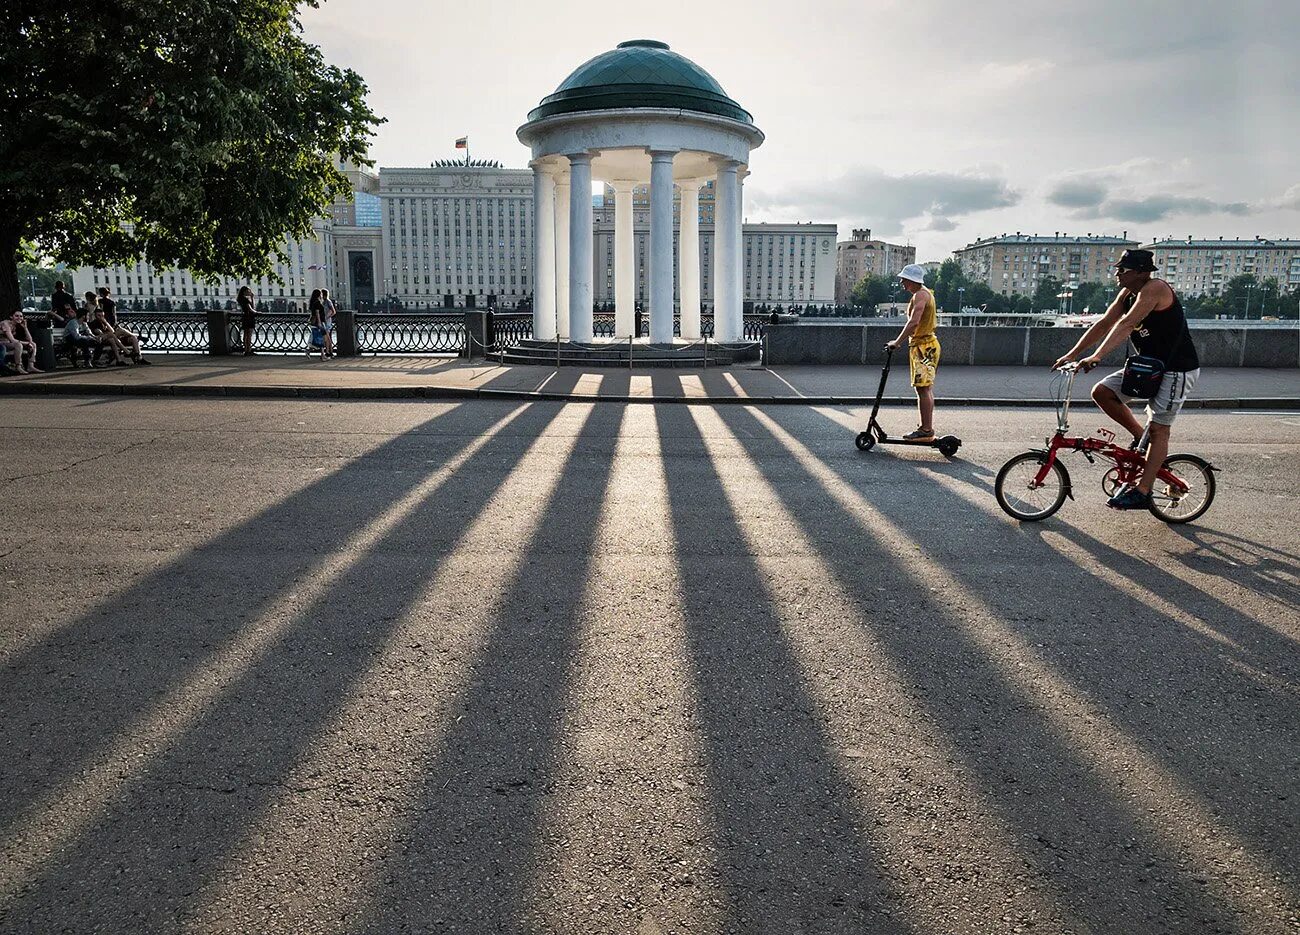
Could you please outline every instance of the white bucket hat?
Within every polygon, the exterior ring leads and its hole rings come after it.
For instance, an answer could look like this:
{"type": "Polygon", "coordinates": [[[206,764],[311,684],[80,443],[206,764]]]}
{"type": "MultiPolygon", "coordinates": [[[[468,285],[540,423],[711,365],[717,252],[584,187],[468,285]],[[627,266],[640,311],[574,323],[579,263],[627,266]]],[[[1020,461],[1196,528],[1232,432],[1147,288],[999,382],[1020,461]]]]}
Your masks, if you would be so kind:
{"type": "Polygon", "coordinates": [[[909,264],[902,269],[898,276],[899,279],[904,279],[923,284],[925,279],[926,271],[920,264],[909,264]]]}

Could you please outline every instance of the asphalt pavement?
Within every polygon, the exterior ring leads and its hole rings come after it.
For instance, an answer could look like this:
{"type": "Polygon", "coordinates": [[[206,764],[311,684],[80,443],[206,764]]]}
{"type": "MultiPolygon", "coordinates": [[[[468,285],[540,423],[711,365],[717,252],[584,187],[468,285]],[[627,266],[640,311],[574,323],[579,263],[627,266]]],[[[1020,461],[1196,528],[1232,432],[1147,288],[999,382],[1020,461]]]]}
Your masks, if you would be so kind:
{"type": "MultiPolygon", "coordinates": [[[[1220,468],[1218,498],[1203,519],[1183,528],[1104,509],[1099,468],[1071,459],[1076,498],[1045,523],[1021,525],[1001,513],[990,490],[999,465],[1050,433],[1051,412],[1023,408],[941,410],[939,427],[966,441],[952,462],[929,450],[853,448],[865,411],[848,407],[626,405],[619,402],[246,400],[71,396],[4,399],[0,574],[0,932],[500,933],[1281,933],[1300,929],[1300,492],[1300,412],[1188,411],[1176,422],[1174,448],[1204,455],[1220,468]]],[[[886,426],[911,427],[911,409],[888,407],[886,426]]]]}

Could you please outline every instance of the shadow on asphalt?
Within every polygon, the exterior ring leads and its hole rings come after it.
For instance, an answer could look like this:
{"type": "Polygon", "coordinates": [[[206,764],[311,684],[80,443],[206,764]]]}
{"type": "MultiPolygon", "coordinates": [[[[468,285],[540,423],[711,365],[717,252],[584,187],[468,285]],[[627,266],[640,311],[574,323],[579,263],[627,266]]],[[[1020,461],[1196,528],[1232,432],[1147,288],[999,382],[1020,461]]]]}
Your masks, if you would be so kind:
{"type": "MultiPolygon", "coordinates": [[[[1289,889],[1297,886],[1294,821],[1278,819],[1287,790],[1294,788],[1300,721],[1243,717],[1243,699],[1271,690],[1290,705],[1298,684],[1295,645],[1224,602],[1166,573],[1149,560],[1128,556],[1070,527],[1064,534],[1098,559],[1178,607],[1198,607],[1243,648],[1235,652],[1149,606],[1143,606],[1041,540],[1046,523],[1024,530],[1009,520],[1002,526],[983,524],[971,547],[1016,555],[999,575],[984,562],[951,561],[946,570],[953,578],[987,599],[1002,621],[1029,644],[1040,646],[1056,671],[1153,757],[1201,797],[1229,828],[1272,859],[1289,889]],[[1284,682],[1283,689],[1264,687],[1232,664],[1233,657],[1284,682]],[[1100,610],[1111,622],[1069,612],[1100,610]]],[[[911,594],[920,628],[880,627],[874,634],[893,651],[893,661],[918,683],[937,723],[948,725],[954,742],[1010,823],[1052,842],[1025,854],[1090,924],[1103,931],[1139,931],[1173,902],[1187,918],[1228,931],[1241,931],[1230,907],[1214,903],[1192,873],[1178,871],[1185,858],[1154,840],[1135,819],[1134,806],[1097,774],[1081,751],[1070,749],[1005,680],[966,633],[963,618],[943,597],[911,594]],[[1043,787],[1000,796],[1007,777],[1040,777],[1043,787]],[[1052,783],[1071,789],[1068,799],[1052,794],[1052,783]],[[961,672],[955,682],[939,673],[961,672]],[[938,670],[926,663],[938,653],[938,670]]],[[[823,495],[803,496],[816,482],[793,460],[757,462],[801,524],[846,586],[857,590],[867,607],[877,581],[863,581],[865,568],[904,589],[896,559],[880,547],[872,531],[823,495]]],[[[855,458],[823,458],[825,465],[922,548],[941,549],[948,518],[969,517],[975,509],[970,500],[937,483],[925,489],[924,510],[865,484],[855,458]]],[[[720,407],[722,420],[752,434],[759,423],[750,413],[720,407]]],[[[797,432],[796,415],[773,407],[768,414],[788,431],[797,432]]],[[[972,497],[991,495],[983,483],[948,467],[972,487],[972,497]]]]}
{"type": "Polygon", "coordinates": [[[603,503],[612,472],[613,452],[626,406],[593,405],[548,502],[540,506],[540,522],[514,577],[502,583],[501,604],[480,655],[484,663],[459,707],[463,713],[430,761],[421,763],[411,822],[397,831],[382,858],[383,877],[373,903],[351,930],[372,933],[456,931],[489,932],[523,931],[537,907],[529,903],[538,882],[538,833],[554,790],[562,726],[580,645],[584,600],[603,503]]]}
{"type": "Polygon", "coordinates": [[[1190,544],[1192,550],[1176,555],[1177,560],[1191,570],[1238,583],[1246,583],[1249,589],[1271,597],[1296,613],[1300,613],[1300,555],[1271,547],[1241,536],[1217,530],[1200,529],[1190,525],[1170,527],[1190,544]]]}
{"type": "MultiPolygon", "coordinates": [[[[323,728],[344,704],[444,556],[450,554],[496,484],[563,409],[554,405],[529,405],[504,431],[494,436],[449,477],[435,498],[423,500],[336,579],[313,586],[311,567],[458,452],[463,435],[480,435],[509,410],[499,406],[461,407],[436,418],[440,431],[457,433],[438,442],[410,433],[388,442],[183,558],[30,650],[43,664],[17,662],[0,695],[5,710],[23,713],[0,721],[0,741],[6,749],[34,751],[20,769],[7,768],[5,828],[44,788],[68,781],[167,691],[193,676],[292,581],[313,595],[288,629],[204,709],[175,742],[153,751],[142,774],[125,779],[110,805],[37,872],[7,916],[35,931],[79,930],[91,919],[110,931],[167,931],[198,911],[191,901],[204,885],[213,881],[274,801],[287,791],[285,782],[323,728]],[[377,477],[375,467],[413,459],[417,468],[377,477]],[[280,556],[274,565],[253,568],[238,560],[250,554],[280,556]],[[397,574],[385,554],[417,559],[397,574]]],[[[501,651],[500,678],[526,686],[518,667],[538,660],[517,655],[524,637],[510,633],[501,651]]],[[[559,704],[559,686],[547,681],[532,688],[538,721],[549,728],[559,704]]],[[[524,736],[547,757],[550,749],[525,726],[496,738],[500,752],[523,756],[511,746],[524,736]]],[[[446,857],[485,874],[489,848],[446,857]]],[[[557,627],[552,642],[529,644],[563,653],[574,637],[557,627]]],[[[527,837],[508,813],[495,841],[527,837]]],[[[517,904],[504,893],[484,893],[485,903],[517,904]]],[[[477,724],[485,737],[498,725],[477,724]]]]}
{"type": "Polygon", "coordinates": [[[681,457],[682,447],[697,453],[705,447],[697,425],[685,406],[655,406],[674,537],[673,548],[682,578],[686,636],[708,763],[708,782],[717,833],[718,869],[728,896],[725,909],[728,931],[796,932],[834,918],[837,932],[868,924],[874,934],[909,930],[897,920],[903,899],[883,873],[847,779],[835,765],[843,759],[821,730],[822,715],[802,682],[801,666],[783,631],[779,609],[767,598],[763,582],[712,460],[681,457]]]}

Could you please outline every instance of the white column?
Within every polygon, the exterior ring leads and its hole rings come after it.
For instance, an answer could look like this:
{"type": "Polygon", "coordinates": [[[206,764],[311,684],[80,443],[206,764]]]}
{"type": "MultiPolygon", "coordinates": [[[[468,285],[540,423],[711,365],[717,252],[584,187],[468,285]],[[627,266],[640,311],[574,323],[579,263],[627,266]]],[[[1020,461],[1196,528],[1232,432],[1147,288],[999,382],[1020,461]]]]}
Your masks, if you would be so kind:
{"type": "Polygon", "coordinates": [[[700,303],[701,283],[698,197],[701,184],[699,180],[687,180],[679,183],[680,199],[679,248],[680,335],[684,340],[697,340],[701,337],[700,324],[700,303]]]}
{"type": "Polygon", "coordinates": [[[534,182],[535,259],[533,265],[534,298],[533,309],[533,338],[540,340],[553,340],[556,335],[556,300],[555,181],[550,167],[533,164],[534,182]]]}
{"type": "Polygon", "coordinates": [[[737,172],[736,196],[733,205],[735,218],[734,223],[735,234],[733,243],[736,290],[733,300],[734,330],[737,341],[744,341],[744,329],[743,310],[745,298],[744,255],[744,180],[749,174],[748,170],[742,167],[737,172]]]}
{"type": "Polygon", "coordinates": [[[569,306],[570,192],[570,178],[567,172],[558,173],[555,180],[556,193],[555,202],[555,268],[557,327],[559,336],[563,341],[570,338],[569,306]]]}
{"type": "Polygon", "coordinates": [[[569,280],[569,316],[570,336],[573,341],[588,342],[593,341],[593,239],[592,154],[583,152],[569,155],[570,169],[569,280]]]}
{"type": "Polygon", "coordinates": [[[636,260],[634,233],[634,216],[633,193],[635,181],[612,181],[615,194],[614,271],[615,281],[615,337],[625,338],[633,334],[635,324],[636,260]]]}
{"type": "Polygon", "coordinates": [[[650,150],[651,170],[650,195],[651,200],[649,253],[650,269],[649,283],[650,339],[652,343],[671,343],[673,338],[674,299],[673,244],[673,151],[650,150]]]}
{"type": "Polygon", "coordinates": [[[738,306],[737,296],[738,291],[736,255],[739,250],[738,226],[735,222],[738,197],[737,162],[727,160],[720,163],[715,186],[714,228],[715,232],[713,245],[714,275],[714,338],[721,342],[738,342],[742,334],[735,324],[740,315],[733,315],[733,306],[738,306]]]}

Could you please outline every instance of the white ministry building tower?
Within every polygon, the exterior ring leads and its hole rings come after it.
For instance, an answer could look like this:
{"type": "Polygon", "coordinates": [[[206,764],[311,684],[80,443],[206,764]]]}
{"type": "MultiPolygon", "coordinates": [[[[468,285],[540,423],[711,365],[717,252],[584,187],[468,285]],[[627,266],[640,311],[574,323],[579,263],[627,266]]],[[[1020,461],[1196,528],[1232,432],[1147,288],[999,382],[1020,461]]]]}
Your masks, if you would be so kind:
{"type": "Polygon", "coordinates": [[[591,342],[593,333],[593,182],[609,183],[615,191],[615,338],[628,339],[634,327],[635,275],[632,188],[650,185],[648,297],[651,343],[672,344],[679,296],[681,339],[700,339],[701,277],[710,277],[714,302],[714,339],[725,344],[743,340],[743,181],[748,172],[750,152],[765,140],[752,118],[704,69],[655,40],[631,40],[584,63],[532,111],[516,136],[531,149],[535,182],[535,270],[555,270],[554,279],[538,274],[534,304],[534,336],[591,342]],[[717,201],[712,269],[701,269],[697,193],[712,180],[717,201]],[[679,246],[674,250],[674,193],[680,197],[679,246]]]}

